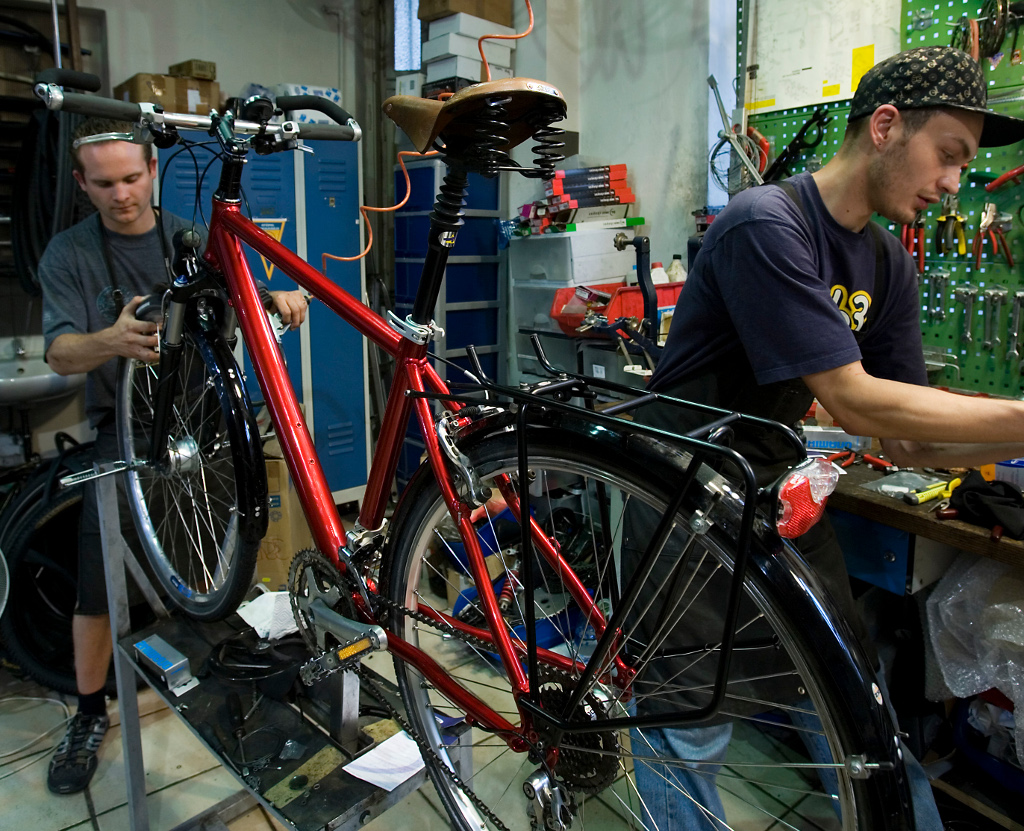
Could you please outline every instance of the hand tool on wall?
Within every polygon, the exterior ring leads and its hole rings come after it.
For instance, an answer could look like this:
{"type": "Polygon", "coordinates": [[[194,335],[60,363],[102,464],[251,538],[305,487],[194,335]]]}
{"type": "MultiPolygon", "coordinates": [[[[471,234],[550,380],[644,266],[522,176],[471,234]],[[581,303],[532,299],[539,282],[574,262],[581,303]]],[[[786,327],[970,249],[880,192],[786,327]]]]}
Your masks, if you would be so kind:
{"type": "Polygon", "coordinates": [[[820,144],[825,134],[825,128],[833,119],[823,107],[819,107],[794,136],[789,143],[777,156],[764,175],[764,182],[771,182],[786,178],[791,175],[791,167],[803,151],[815,148],[820,144]],[[810,133],[813,128],[814,132],[810,133]]]}
{"type": "Polygon", "coordinates": [[[964,324],[961,339],[964,344],[972,344],[973,307],[974,299],[978,293],[977,289],[971,286],[964,286],[955,289],[954,294],[955,300],[961,302],[964,307],[964,324]]]}
{"type": "Polygon", "coordinates": [[[1020,324],[1021,309],[1024,302],[1024,291],[1018,291],[1014,293],[1008,323],[1006,361],[1017,361],[1020,357],[1018,347],[1020,324]]]}
{"type": "Polygon", "coordinates": [[[996,212],[991,229],[1000,243],[1004,256],[1009,267],[1014,267],[1014,263],[1006,236],[1006,234],[1012,230],[1012,214],[1003,212],[996,212]]]}
{"type": "Polygon", "coordinates": [[[1024,176],[1024,165],[1022,165],[999,176],[999,177],[985,185],[985,190],[990,193],[994,191],[1011,180],[1018,185],[1021,183],[1021,177],[1024,176]]]}
{"type": "Polygon", "coordinates": [[[912,223],[904,226],[901,235],[904,246],[915,260],[917,262],[919,274],[924,272],[924,222],[923,213],[919,212],[912,223]]]}
{"type": "Polygon", "coordinates": [[[990,351],[1000,344],[1000,340],[998,336],[998,324],[1001,307],[1007,296],[1007,290],[999,285],[984,290],[983,294],[984,304],[984,337],[982,348],[990,351]]]}
{"type": "Polygon", "coordinates": [[[975,257],[975,268],[980,268],[985,238],[987,237],[991,243],[993,263],[1000,252],[1000,243],[1004,255],[1009,266],[1013,267],[1014,263],[1004,234],[1005,216],[997,214],[997,206],[993,203],[986,203],[982,215],[979,226],[972,243],[972,252],[975,257]]]}
{"type": "Polygon", "coordinates": [[[929,295],[930,305],[928,315],[930,319],[938,322],[945,321],[945,311],[943,307],[943,296],[951,273],[944,269],[933,269],[928,273],[930,289],[929,295]]]}
{"type": "Polygon", "coordinates": [[[956,253],[962,257],[966,252],[966,238],[964,228],[965,217],[959,213],[959,197],[955,194],[946,194],[942,201],[942,213],[938,220],[938,228],[936,240],[938,253],[945,255],[956,253]]]}

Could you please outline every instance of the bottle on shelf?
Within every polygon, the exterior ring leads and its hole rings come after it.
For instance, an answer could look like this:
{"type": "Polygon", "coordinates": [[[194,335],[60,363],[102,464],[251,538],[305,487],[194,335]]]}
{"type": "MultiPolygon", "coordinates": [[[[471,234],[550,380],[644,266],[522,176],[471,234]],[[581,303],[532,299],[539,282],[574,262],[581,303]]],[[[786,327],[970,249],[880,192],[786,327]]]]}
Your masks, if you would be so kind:
{"type": "Polygon", "coordinates": [[[674,254],[671,262],[666,271],[669,281],[675,283],[677,282],[682,283],[686,280],[687,273],[683,263],[681,254],[674,254]]]}
{"type": "Polygon", "coordinates": [[[652,281],[655,285],[662,284],[666,284],[670,281],[661,261],[651,263],[651,275],[652,281]]]}

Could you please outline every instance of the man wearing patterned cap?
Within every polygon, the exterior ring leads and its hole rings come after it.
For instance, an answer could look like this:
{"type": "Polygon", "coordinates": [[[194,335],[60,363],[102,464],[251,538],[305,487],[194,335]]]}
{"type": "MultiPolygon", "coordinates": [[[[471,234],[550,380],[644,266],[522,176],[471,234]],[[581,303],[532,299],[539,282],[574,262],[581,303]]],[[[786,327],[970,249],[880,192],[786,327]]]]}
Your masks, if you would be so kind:
{"type": "MultiPolygon", "coordinates": [[[[1024,402],[960,396],[928,387],[922,350],[916,265],[897,239],[870,220],[876,213],[896,224],[909,224],[921,210],[958,191],[962,168],[974,158],[979,148],[1012,144],[1024,138],[1024,122],[988,111],[983,70],[967,53],[948,47],[927,47],[900,53],[868,70],[855,93],[844,141],[833,159],[816,172],[796,175],[781,186],[757,187],[738,194],[710,226],[678,302],[663,356],[648,387],[652,391],[796,425],[816,398],[850,434],[880,437],[885,454],[898,466],[972,467],[1024,455],[1024,402]]],[[[654,765],[650,776],[636,775],[647,805],[668,805],[668,816],[653,816],[659,827],[720,828],[708,813],[725,820],[713,779],[728,745],[731,723],[663,731],[662,754],[709,762],[705,770],[654,765]],[[695,798],[665,799],[666,781],[678,778],[695,798]]],[[[841,553],[827,518],[796,544],[855,627],[869,654],[875,654],[854,607],[841,553]]],[[[762,485],[775,479],[791,458],[778,435],[738,429],[733,446],[749,460],[762,485]]],[[[942,829],[921,771],[910,764],[918,829],[942,829]]],[[[652,409],[646,423],[676,431],[693,428],[678,409],[652,409]]]]}

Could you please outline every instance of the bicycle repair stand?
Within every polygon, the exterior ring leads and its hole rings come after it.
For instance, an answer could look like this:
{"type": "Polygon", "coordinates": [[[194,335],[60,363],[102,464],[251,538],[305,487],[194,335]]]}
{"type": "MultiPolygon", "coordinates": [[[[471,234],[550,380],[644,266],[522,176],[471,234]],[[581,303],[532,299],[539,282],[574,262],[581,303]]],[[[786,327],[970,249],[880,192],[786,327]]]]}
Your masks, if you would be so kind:
{"type": "MultiPolygon", "coordinates": [[[[114,654],[130,831],[149,831],[145,774],[135,673],[142,677],[201,743],[220,760],[240,784],[240,791],[176,827],[172,831],[223,831],[227,823],[259,804],[288,829],[330,828],[334,831],[354,831],[420,787],[427,777],[422,767],[390,791],[340,770],[357,755],[369,754],[375,748],[359,725],[359,680],[353,672],[336,672],[317,685],[327,705],[318,713],[316,701],[307,709],[262,696],[258,703],[263,721],[288,721],[287,734],[294,747],[304,748],[297,758],[272,758],[260,770],[236,762],[220,742],[213,725],[225,722],[226,699],[238,688],[212,674],[175,687],[168,682],[177,667],[144,660],[139,644],[156,636],[187,660],[186,672],[204,667],[216,644],[248,627],[236,614],[219,623],[206,624],[171,616],[121,533],[114,464],[94,465],[94,471],[105,475],[95,479],[112,632],[115,639],[114,654]],[[136,633],[131,633],[126,568],[159,619],[136,633]],[[261,775],[273,781],[264,786],[261,775]]],[[[394,706],[401,707],[396,690],[381,679],[394,706]]],[[[460,745],[462,757],[468,757],[470,748],[460,745]]]]}

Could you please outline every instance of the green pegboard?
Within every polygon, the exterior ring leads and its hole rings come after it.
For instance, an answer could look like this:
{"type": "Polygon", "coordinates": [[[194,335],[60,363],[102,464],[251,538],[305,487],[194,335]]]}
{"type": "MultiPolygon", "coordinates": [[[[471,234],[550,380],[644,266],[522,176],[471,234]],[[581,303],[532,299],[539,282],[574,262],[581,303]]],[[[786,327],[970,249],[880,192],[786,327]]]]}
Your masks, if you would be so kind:
{"type": "MultiPolygon", "coordinates": [[[[984,184],[1002,173],[1024,165],[1024,142],[1010,147],[982,149],[961,181],[960,211],[966,218],[967,256],[939,255],[935,242],[940,206],[936,205],[925,214],[926,270],[920,281],[922,335],[933,385],[1018,397],[1024,392],[1020,360],[1007,360],[1007,333],[1014,292],[1024,291],[1024,225],[1019,214],[1024,204],[1024,188],[1011,183],[992,193],[985,193],[984,184]],[[975,269],[970,249],[986,201],[994,202],[1000,211],[1013,215],[1013,230],[1006,234],[1015,266],[1009,267],[1002,258],[992,259],[990,243],[986,242],[980,268],[975,269]],[[984,350],[986,305],[979,301],[984,290],[1005,287],[1007,295],[993,332],[1001,342],[984,350]],[[954,289],[968,285],[978,289],[971,320],[972,343],[963,342],[965,316],[963,303],[952,301],[954,289]],[[940,305],[930,274],[940,268],[950,273],[940,305]]],[[[978,18],[981,3],[949,0],[941,4],[904,3],[901,12],[905,49],[934,44],[949,45],[955,26],[963,15],[978,18]],[[930,15],[931,23],[925,28],[918,27],[930,15]]],[[[995,111],[1024,116],[1024,63],[1016,62],[1011,52],[1014,30],[1010,27],[1002,55],[982,62],[989,86],[989,104],[995,111]]],[[[813,105],[750,117],[749,122],[769,140],[773,156],[784,148],[816,109],[813,105]]],[[[790,169],[793,174],[830,160],[841,143],[849,111],[849,101],[824,104],[833,118],[820,145],[799,155],[790,169]]],[[[897,235],[902,229],[876,217],[881,225],[897,235]]],[[[1020,36],[1019,48],[1024,50],[1024,34],[1020,36]]],[[[1024,310],[1020,319],[1024,330],[1024,310]]],[[[1024,344],[1017,350],[1024,355],[1024,344]]]]}

